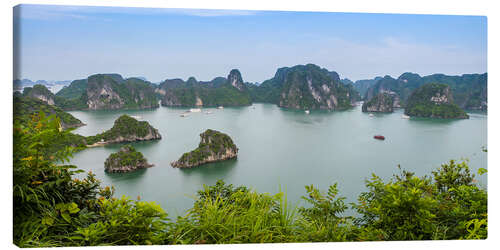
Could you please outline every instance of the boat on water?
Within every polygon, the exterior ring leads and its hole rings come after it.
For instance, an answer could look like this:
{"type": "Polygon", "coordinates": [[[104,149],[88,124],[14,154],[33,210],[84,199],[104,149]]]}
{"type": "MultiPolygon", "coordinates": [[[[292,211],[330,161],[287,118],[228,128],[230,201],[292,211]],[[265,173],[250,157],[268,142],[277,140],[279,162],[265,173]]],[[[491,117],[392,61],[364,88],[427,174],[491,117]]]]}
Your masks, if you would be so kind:
{"type": "Polygon", "coordinates": [[[374,117],[374,115],[370,113],[369,116],[370,117],[374,117]]]}
{"type": "Polygon", "coordinates": [[[410,119],[410,116],[404,115],[403,113],[402,118],[405,119],[410,119]]]}
{"type": "Polygon", "coordinates": [[[211,114],[214,113],[210,111],[206,111],[205,114],[211,114]]]}
{"type": "Polygon", "coordinates": [[[129,116],[137,120],[142,119],[142,117],[140,116],[131,115],[129,116]]]}
{"type": "Polygon", "coordinates": [[[189,110],[189,112],[196,113],[197,112],[201,112],[201,109],[197,108],[193,108],[189,110]]]}
{"type": "Polygon", "coordinates": [[[224,109],[224,107],[223,106],[219,106],[218,109],[224,109]]]}
{"type": "Polygon", "coordinates": [[[188,116],[188,112],[183,112],[185,113],[181,113],[180,116],[181,117],[187,117],[188,116]]]}
{"type": "Polygon", "coordinates": [[[375,135],[374,138],[375,139],[381,140],[385,140],[385,137],[381,135],[375,135]]]}
{"type": "Polygon", "coordinates": [[[309,110],[305,110],[305,112],[306,114],[310,114],[310,111],[309,110]]]}

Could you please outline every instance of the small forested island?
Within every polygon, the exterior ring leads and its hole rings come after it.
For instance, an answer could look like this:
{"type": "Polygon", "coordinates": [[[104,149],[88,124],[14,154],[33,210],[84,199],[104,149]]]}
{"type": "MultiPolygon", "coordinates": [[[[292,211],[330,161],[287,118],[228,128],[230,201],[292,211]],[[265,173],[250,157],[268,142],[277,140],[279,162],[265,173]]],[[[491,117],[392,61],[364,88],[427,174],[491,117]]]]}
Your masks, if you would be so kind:
{"type": "Polygon", "coordinates": [[[115,121],[113,127],[109,130],[97,135],[93,136],[88,136],[86,139],[88,144],[92,144],[89,146],[95,146],[112,143],[131,142],[137,141],[156,140],[162,138],[160,134],[157,129],[151,126],[148,122],[144,121],[139,121],[127,115],[122,115],[115,121]]]}
{"type": "Polygon", "coordinates": [[[385,113],[393,112],[393,110],[394,96],[393,96],[388,93],[379,93],[373,98],[368,101],[364,102],[362,106],[362,112],[387,112],[385,113]]]}
{"type": "Polygon", "coordinates": [[[140,169],[148,168],[154,166],[148,163],[141,152],[136,151],[134,147],[130,145],[126,145],[121,147],[119,151],[110,155],[106,160],[104,165],[105,167],[105,172],[110,173],[122,173],[134,171],[140,169]]]}
{"type": "Polygon", "coordinates": [[[183,154],[179,160],[171,163],[172,166],[178,168],[190,168],[198,166],[203,164],[231,159],[237,157],[238,150],[237,146],[233,142],[233,141],[228,135],[215,130],[208,129],[200,135],[201,139],[198,148],[190,152],[183,154]]]}
{"type": "Polygon", "coordinates": [[[421,86],[412,93],[408,99],[405,110],[405,114],[409,116],[438,118],[453,119],[468,119],[469,117],[466,112],[454,103],[450,87],[445,84],[430,83],[421,86]]]}

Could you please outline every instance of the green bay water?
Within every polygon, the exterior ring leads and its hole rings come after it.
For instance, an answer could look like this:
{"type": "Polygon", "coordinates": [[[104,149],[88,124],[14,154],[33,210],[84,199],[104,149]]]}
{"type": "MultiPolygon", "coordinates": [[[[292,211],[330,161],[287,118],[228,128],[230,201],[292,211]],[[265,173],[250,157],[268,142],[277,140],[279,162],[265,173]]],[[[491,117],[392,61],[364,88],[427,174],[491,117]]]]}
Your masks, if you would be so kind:
{"type": "MultiPolygon", "coordinates": [[[[301,111],[286,110],[271,104],[254,104],[253,106],[221,109],[205,108],[199,113],[190,113],[186,118],[179,115],[188,109],[162,107],[152,110],[122,111],[75,111],[69,112],[87,125],[73,131],[86,136],[100,133],[112,127],[115,119],[124,114],[139,116],[160,131],[162,140],[132,143],[155,167],[124,174],[108,174],[104,172],[104,162],[110,154],[118,151],[122,144],[109,145],[92,148],[76,153],[70,163],[76,165],[81,169],[94,172],[104,185],[113,185],[116,189],[115,197],[125,195],[134,199],[138,196],[147,201],[156,201],[172,216],[183,215],[193,204],[196,191],[202,188],[203,184],[212,185],[219,179],[236,186],[244,185],[257,191],[275,194],[281,190],[286,191],[289,200],[294,204],[303,205],[300,197],[306,194],[304,186],[312,184],[326,192],[329,185],[337,182],[341,195],[347,197],[347,202],[355,202],[361,192],[366,191],[365,182],[374,173],[386,180],[399,173],[398,164],[404,169],[415,172],[418,176],[431,175],[431,171],[450,160],[467,158],[474,173],[480,168],[487,168],[487,153],[482,152],[482,147],[487,147],[487,113],[469,113],[471,119],[461,120],[419,119],[402,119],[403,109],[390,114],[376,114],[372,117],[361,111],[361,106],[345,111],[312,111],[309,115],[301,111]],[[184,153],[196,148],[200,140],[199,134],[208,129],[213,129],[229,134],[239,149],[238,159],[209,164],[191,169],[172,168],[169,163],[176,160],[184,153]],[[386,136],[384,141],[376,140],[372,137],[379,134],[386,136]],[[211,115],[204,112],[211,111],[211,115]]],[[[476,176],[481,185],[487,186],[487,176],[476,176]]]]}

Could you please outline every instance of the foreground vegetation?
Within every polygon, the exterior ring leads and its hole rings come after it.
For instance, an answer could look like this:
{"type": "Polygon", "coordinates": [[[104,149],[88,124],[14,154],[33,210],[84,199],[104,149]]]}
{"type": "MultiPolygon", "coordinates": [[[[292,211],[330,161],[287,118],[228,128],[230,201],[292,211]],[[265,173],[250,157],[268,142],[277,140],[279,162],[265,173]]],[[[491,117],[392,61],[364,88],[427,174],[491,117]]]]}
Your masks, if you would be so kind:
{"type": "MultiPolygon", "coordinates": [[[[410,172],[402,170],[387,182],[374,174],[366,183],[367,191],[360,194],[356,203],[346,205],[345,198],[338,195],[338,187],[333,183],[325,194],[312,185],[306,187],[306,206],[296,207],[290,206],[283,191],[274,195],[256,192],[245,187],[235,187],[220,181],[213,186],[206,186],[198,192],[192,208],[183,216],[170,220],[167,213],[158,205],[152,202],[113,197],[114,188],[103,187],[90,171],[84,179],[73,178],[75,174],[83,172],[74,166],[65,165],[74,151],[74,147],[65,147],[55,152],[49,150],[52,141],[71,132],[60,129],[60,120],[54,116],[46,117],[41,113],[24,124],[15,124],[13,134],[14,138],[13,163],[14,243],[21,247],[175,244],[296,242],[399,240],[466,239],[485,239],[487,235],[487,191],[478,185],[466,162],[451,161],[432,172],[430,176],[419,177],[410,172]],[[353,217],[342,214],[351,206],[360,216],[353,217]]],[[[487,171],[481,168],[478,174],[483,174],[487,171]]]]}

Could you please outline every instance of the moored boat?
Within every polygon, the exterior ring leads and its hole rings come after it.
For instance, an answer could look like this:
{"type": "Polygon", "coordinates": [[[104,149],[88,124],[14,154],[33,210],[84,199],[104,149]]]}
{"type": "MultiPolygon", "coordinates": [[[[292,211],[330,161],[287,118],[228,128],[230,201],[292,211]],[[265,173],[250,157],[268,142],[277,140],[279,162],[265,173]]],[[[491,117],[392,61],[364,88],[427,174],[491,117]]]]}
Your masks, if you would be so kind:
{"type": "Polygon", "coordinates": [[[385,140],[385,137],[381,135],[375,135],[374,138],[375,139],[381,140],[385,140]]]}
{"type": "Polygon", "coordinates": [[[305,113],[308,114],[311,112],[309,110],[305,110],[305,113]]]}
{"type": "Polygon", "coordinates": [[[193,108],[189,110],[189,111],[193,113],[197,112],[201,112],[201,109],[197,108],[193,108]]]}
{"type": "Polygon", "coordinates": [[[370,117],[374,117],[374,115],[370,113],[369,116],[370,117]]]}
{"type": "Polygon", "coordinates": [[[404,115],[403,113],[402,118],[405,119],[410,119],[410,116],[404,115]]]}

